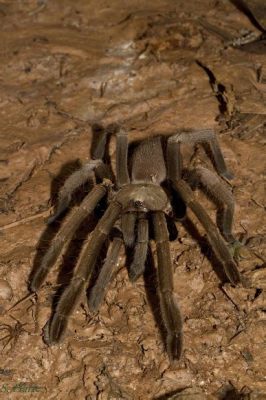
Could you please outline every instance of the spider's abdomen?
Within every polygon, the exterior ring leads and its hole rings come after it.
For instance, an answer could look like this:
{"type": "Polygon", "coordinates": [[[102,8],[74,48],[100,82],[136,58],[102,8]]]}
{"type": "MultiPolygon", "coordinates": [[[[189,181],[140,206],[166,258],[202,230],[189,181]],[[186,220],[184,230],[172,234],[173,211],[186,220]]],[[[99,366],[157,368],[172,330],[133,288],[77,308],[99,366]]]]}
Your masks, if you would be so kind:
{"type": "Polygon", "coordinates": [[[166,169],[164,157],[162,148],[161,137],[153,137],[141,142],[135,150],[132,157],[132,181],[135,183],[146,182],[150,182],[159,184],[163,182],[166,178],[166,169]]]}
{"type": "Polygon", "coordinates": [[[122,205],[124,211],[140,211],[144,212],[153,211],[163,211],[168,210],[169,204],[167,196],[163,189],[159,185],[153,184],[135,184],[131,183],[131,184],[125,186],[120,189],[116,196],[116,200],[122,205]]]}

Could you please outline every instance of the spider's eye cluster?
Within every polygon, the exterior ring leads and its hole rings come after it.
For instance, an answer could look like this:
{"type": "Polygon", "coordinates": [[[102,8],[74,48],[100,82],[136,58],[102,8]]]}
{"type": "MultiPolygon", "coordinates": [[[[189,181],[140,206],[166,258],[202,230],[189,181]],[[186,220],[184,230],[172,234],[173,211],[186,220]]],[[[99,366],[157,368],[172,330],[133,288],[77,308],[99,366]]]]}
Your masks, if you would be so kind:
{"type": "Polygon", "coordinates": [[[138,208],[142,208],[144,205],[144,203],[142,201],[138,200],[134,201],[133,202],[134,207],[138,209],[138,208]]]}

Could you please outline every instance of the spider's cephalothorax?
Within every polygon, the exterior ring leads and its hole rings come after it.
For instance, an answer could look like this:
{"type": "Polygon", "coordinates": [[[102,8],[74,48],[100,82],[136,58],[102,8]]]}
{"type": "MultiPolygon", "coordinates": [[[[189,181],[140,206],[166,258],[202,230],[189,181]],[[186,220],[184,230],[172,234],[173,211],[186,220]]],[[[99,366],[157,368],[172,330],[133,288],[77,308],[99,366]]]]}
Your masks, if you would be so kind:
{"type": "Polygon", "coordinates": [[[199,167],[187,172],[184,180],[180,149],[181,144],[188,142],[204,142],[208,144],[212,153],[217,171],[222,176],[230,180],[231,176],[227,169],[214,132],[210,130],[177,133],[167,138],[166,149],[162,144],[162,137],[156,137],[144,140],[135,148],[128,163],[128,140],[126,132],[120,128],[116,133],[117,142],[115,183],[111,179],[110,165],[104,162],[107,132],[103,131],[99,137],[99,141],[92,154],[92,160],[69,177],[60,191],[57,210],[48,222],[53,222],[68,206],[73,192],[93,175],[101,182],[96,184],[79,206],[74,209],[61,228],[44,256],[38,269],[33,272],[30,281],[30,291],[37,291],[43,282],[50,268],[54,264],[64,247],[68,245],[81,222],[91,214],[101,199],[107,195],[108,207],[91,234],[90,239],[81,252],[73,277],[63,293],[50,320],[48,336],[50,344],[59,341],[65,329],[68,318],[77,304],[81,295],[85,293],[104,242],[110,238],[110,243],[107,256],[94,285],[89,294],[88,303],[91,311],[97,311],[104,296],[104,290],[112,275],[112,269],[117,263],[120,250],[123,245],[134,248],[134,257],[129,269],[129,277],[133,282],[143,273],[147,256],[149,240],[149,223],[152,223],[157,255],[158,287],[162,319],[167,332],[167,353],[172,360],[180,358],[182,346],[182,321],[179,310],[173,295],[173,276],[169,242],[169,235],[165,215],[172,210],[171,199],[175,198],[168,193],[176,191],[183,201],[193,212],[205,229],[210,244],[221,263],[229,280],[233,285],[242,281],[229,246],[236,240],[232,234],[232,225],[234,206],[232,195],[224,182],[213,172],[205,168],[199,167]],[[214,223],[200,204],[195,200],[191,187],[195,182],[204,185],[221,206],[221,211],[219,229],[214,223]],[[111,241],[110,233],[115,224],[122,231],[122,237],[115,234],[111,241]],[[127,164],[131,165],[130,172],[127,164]]]}

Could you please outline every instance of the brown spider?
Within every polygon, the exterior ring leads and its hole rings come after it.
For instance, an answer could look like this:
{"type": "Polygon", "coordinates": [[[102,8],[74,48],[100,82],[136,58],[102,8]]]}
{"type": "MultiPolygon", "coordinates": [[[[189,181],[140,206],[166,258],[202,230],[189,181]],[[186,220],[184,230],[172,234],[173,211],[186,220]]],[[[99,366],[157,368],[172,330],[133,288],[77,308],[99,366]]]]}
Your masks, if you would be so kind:
{"type": "Polygon", "coordinates": [[[173,274],[169,243],[169,235],[166,220],[166,214],[173,213],[175,208],[171,204],[173,191],[177,193],[183,201],[192,211],[205,229],[209,243],[221,263],[230,282],[235,285],[242,281],[230,248],[231,244],[235,242],[232,232],[232,223],[234,208],[234,202],[231,193],[224,182],[213,172],[201,167],[185,172],[188,179],[184,178],[180,149],[181,143],[208,143],[219,175],[228,179],[233,178],[226,167],[215,133],[211,130],[204,130],[178,133],[166,138],[166,146],[163,145],[163,137],[154,137],[144,140],[137,145],[128,161],[128,140],[127,133],[119,127],[115,132],[117,141],[116,156],[116,178],[111,178],[111,168],[104,158],[108,130],[100,133],[98,143],[92,154],[92,160],[70,176],[60,191],[57,210],[47,223],[53,222],[68,206],[73,192],[90,178],[93,172],[95,177],[100,183],[96,184],[79,206],[74,209],[59,231],[42,260],[41,264],[31,277],[30,290],[36,292],[42,284],[48,272],[62,251],[70,242],[80,223],[91,214],[101,199],[107,196],[109,206],[91,234],[90,239],[81,252],[72,278],[59,300],[50,321],[48,334],[50,343],[58,342],[65,330],[68,318],[87,288],[103,245],[110,236],[111,230],[118,221],[123,237],[114,237],[110,245],[107,257],[88,298],[89,310],[97,311],[104,296],[104,290],[112,275],[112,267],[117,264],[120,249],[123,245],[134,248],[134,257],[129,269],[130,280],[135,281],[144,272],[149,240],[149,222],[152,223],[157,252],[158,286],[162,319],[167,332],[167,351],[170,359],[179,359],[182,351],[182,319],[173,295],[173,274]],[[221,223],[218,229],[205,210],[195,199],[190,185],[196,182],[204,186],[222,205],[221,223]],[[127,164],[131,165],[130,172],[127,164]]]}
{"type": "Polygon", "coordinates": [[[13,341],[13,346],[12,343],[10,349],[15,346],[16,343],[18,339],[22,332],[26,332],[23,326],[27,324],[28,323],[22,323],[12,316],[10,315],[11,318],[16,322],[14,326],[12,326],[8,324],[1,324],[0,327],[0,331],[8,333],[5,335],[4,333],[4,336],[0,337],[0,341],[6,342],[3,344],[2,353],[6,347],[13,341]]]}

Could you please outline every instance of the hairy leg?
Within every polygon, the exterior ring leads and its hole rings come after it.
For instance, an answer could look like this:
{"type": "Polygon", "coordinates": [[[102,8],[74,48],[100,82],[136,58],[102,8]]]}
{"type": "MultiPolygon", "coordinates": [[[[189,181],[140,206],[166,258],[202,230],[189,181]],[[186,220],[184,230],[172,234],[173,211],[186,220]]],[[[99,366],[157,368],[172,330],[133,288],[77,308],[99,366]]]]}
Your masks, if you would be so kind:
{"type": "Polygon", "coordinates": [[[90,179],[94,176],[94,170],[98,167],[104,163],[100,160],[91,160],[91,161],[82,166],[79,170],[76,171],[67,178],[63,186],[60,190],[58,196],[58,204],[55,213],[48,219],[47,224],[51,224],[67,209],[71,200],[73,194],[75,190],[84,184],[90,179]]]}
{"type": "Polygon", "coordinates": [[[123,213],[121,217],[121,229],[122,231],[125,244],[127,247],[131,247],[134,245],[135,241],[135,229],[136,219],[137,217],[136,212],[126,212],[128,213],[123,213]]]}
{"type": "Polygon", "coordinates": [[[129,269],[129,277],[132,282],[136,281],[143,273],[145,268],[145,263],[147,256],[149,237],[149,232],[148,221],[146,217],[145,213],[139,213],[138,217],[137,228],[137,238],[134,251],[134,256],[133,261],[129,269]]]}
{"type": "Polygon", "coordinates": [[[101,129],[97,129],[97,137],[95,137],[97,141],[93,149],[91,149],[91,159],[94,160],[103,160],[105,155],[107,139],[109,132],[108,127],[105,129],[101,127],[99,128],[101,129]]]}
{"type": "Polygon", "coordinates": [[[160,211],[153,214],[153,221],[157,251],[158,267],[158,277],[160,300],[161,309],[163,321],[167,331],[167,351],[170,359],[180,359],[182,348],[182,320],[180,312],[173,295],[173,273],[172,266],[169,243],[169,237],[164,213],[160,211]]]}
{"type": "Polygon", "coordinates": [[[90,239],[87,244],[83,249],[81,254],[73,277],[70,283],[66,288],[61,297],[57,305],[56,309],[49,326],[49,339],[50,343],[58,342],[65,330],[68,318],[76,306],[81,296],[88,285],[88,282],[103,244],[111,230],[121,211],[121,206],[118,202],[113,201],[108,208],[92,233],[90,239]]]}
{"type": "Polygon", "coordinates": [[[234,178],[230,171],[227,169],[221,149],[214,131],[210,129],[205,129],[191,132],[183,132],[176,134],[172,136],[168,139],[167,148],[167,160],[168,174],[170,178],[180,179],[182,172],[182,158],[180,148],[182,143],[189,143],[193,144],[200,143],[207,143],[210,147],[211,152],[214,159],[215,164],[218,174],[228,179],[234,178]]]}
{"type": "Polygon", "coordinates": [[[121,127],[118,132],[116,134],[117,142],[116,147],[117,145],[116,152],[116,170],[117,184],[119,188],[124,185],[128,184],[130,182],[127,162],[128,164],[128,139],[126,131],[124,131],[121,127]]]}
{"type": "Polygon", "coordinates": [[[192,191],[188,184],[183,180],[179,179],[172,182],[174,187],[180,195],[183,200],[196,216],[204,228],[207,234],[208,239],[216,255],[222,264],[225,272],[230,282],[235,285],[241,282],[241,276],[237,268],[237,265],[227,245],[216,226],[204,209],[195,199],[192,191]]]}
{"type": "Polygon", "coordinates": [[[65,222],[54,239],[49,249],[44,256],[41,263],[39,267],[34,273],[31,279],[30,286],[30,290],[34,292],[37,291],[43,282],[51,267],[55,262],[62,250],[64,246],[68,244],[81,223],[86,217],[92,213],[98,203],[103,197],[106,194],[107,190],[106,184],[99,184],[93,188],[91,192],[86,196],[82,202],[79,207],[75,208],[65,222]]]}
{"type": "Polygon", "coordinates": [[[105,290],[111,279],[113,274],[113,271],[118,262],[120,250],[123,244],[123,240],[119,237],[115,237],[108,250],[106,258],[96,282],[91,291],[88,298],[88,304],[89,308],[93,313],[97,312],[104,298],[105,290]]]}
{"type": "Polygon", "coordinates": [[[234,212],[234,201],[232,193],[224,182],[214,173],[207,169],[202,167],[199,167],[189,172],[188,181],[193,188],[201,184],[211,196],[217,204],[220,209],[218,213],[218,225],[222,234],[226,241],[233,244],[236,240],[232,233],[233,220],[234,212]]]}
{"type": "Polygon", "coordinates": [[[97,139],[97,143],[91,154],[91,160],[76,171],[67,178],[63,185],[58,194],[58,200],[56,210],[54,214],[48,219],[47,223],[50,224],[54,222],[68,207],[70,203],[72,196],[76,189],[85,184],[89,180],[96,176],[100,175],[101,178],[106,178],[110,179],[110,174],[107,167],[103,161],[105,150],[107,137],[108,133],[107,130],[102,130],[98,135],[97,139]]]}

